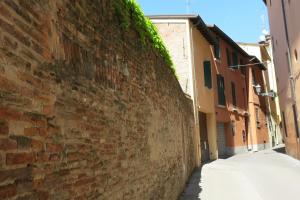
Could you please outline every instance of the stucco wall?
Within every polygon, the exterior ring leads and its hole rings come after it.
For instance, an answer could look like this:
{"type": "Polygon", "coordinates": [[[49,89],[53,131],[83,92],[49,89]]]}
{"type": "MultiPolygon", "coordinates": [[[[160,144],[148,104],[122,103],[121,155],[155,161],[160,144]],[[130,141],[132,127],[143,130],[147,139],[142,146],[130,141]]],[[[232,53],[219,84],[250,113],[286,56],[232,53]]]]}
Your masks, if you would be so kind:
{"type": "MultiPolygon", "coordinates": [[[[212,51],[212,47],[208,41],[204,37],[196,27],[192,26],[192,36],[193,62],[195,77],[195,92],[197,96],[197,110],[206,114],[208,140],[209,144],[210,156],[211,159],[217,159],[217,129],[215,107],[213,103],[214,99],[215,92],[214,87],[210,89],[205,86],[204,82],[205,78],[204,69],[204,61],[210,61],[211,65],[211,79],[214,83],[215,72],[215,68],[212,51]]],[[[199,126],[203,126],[201,123],[199,126]]],[[[212,82],[212,87],[214,84],[212,82]]]]}
{"type": "Polygon", "coordinates": [[[155,49],[148,42],[143,45],[132,21],[131,26],[127,30],[122,29],[114,8],[115,1],[107,0],[81,0],[77,1],[65,0],[53,0],[29,1],[5,0],[0,2],[0,151],[0,199],[138,199],[176,199],[181,192],[189,175],[195,167],[196,151],[192,102],[185,97],[175,76],[155,49]]]}
{"type": "MultiPolygon", "coordinates": [[[[287,25],[287,31],[290,45],[291,65],[291,70],[289,66],[289,56],[287,55],[288,49],[288,44],[285,31],[284,18],[281,1],[272,1],[272,5],[270,4],[270,0],[267,0],[267,4],[269,13],[270,25],[271,33],[273,41],[273,49],[276,71],[278,82],[278,91],[280,102],[281,111],[285,113],[286,131],[283,123],[282,130],[288,153],[295,157],[300,158],[300,146],[299,139],[297,139],[292,106],[295,102],[298,106],[298,113],[300,113],[300,98],[297,93],[300,89],[300,83],[299,79],[300,75],[300,68],[299,57],[297,61],[295,54],[296,50],[299,55],[300,47],[300,26],[298,22],[299,18],[299,13],[298,9],[300,5],[300,2],[296,0],[289,0],[291,1],[284,0],[287,25]],[[296,95],[294,99],[292,93],[290,79],[290,74],[294,78],[296,95]]],[[[299,118],[297,123],[299,124],[299,118]]]]}

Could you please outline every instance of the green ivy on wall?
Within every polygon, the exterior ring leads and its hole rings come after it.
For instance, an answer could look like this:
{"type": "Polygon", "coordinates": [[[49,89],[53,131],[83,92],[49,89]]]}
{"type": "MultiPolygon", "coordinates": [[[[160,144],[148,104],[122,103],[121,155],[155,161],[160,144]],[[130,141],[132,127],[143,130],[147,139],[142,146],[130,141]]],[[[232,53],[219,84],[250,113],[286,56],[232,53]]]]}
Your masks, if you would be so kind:
{"type": "Polygon", "coordinates": [[[146,43],[146,39],[150,41],[154,48],[158,50],[160,54],[165,60],[167,64],[175,75],[175,69],[171,58],[169,53],[158,33],[157,29],[149,19],[145,17],[140,7],[135,0],[122,0],[120,1],[115,1],[115,14],[119,21],[121,28],[125,30],[129,28],[133,24],[140,37],[140,39],[143,45],[147,44],[146,43]]]}

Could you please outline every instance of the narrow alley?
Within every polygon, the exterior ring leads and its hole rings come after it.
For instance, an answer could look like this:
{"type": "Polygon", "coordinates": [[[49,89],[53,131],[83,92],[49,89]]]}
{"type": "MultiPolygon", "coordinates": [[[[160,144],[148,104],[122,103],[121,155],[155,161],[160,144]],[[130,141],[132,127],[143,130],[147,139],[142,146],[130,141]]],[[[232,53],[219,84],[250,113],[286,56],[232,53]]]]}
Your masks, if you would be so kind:
{"type": "Polygon", "coordinates": [[[298,199],[298,195],[300,183],[300,162],[282,153],[277,152],[273,150],[260,151],[262,152],[242,154],[226,159],[222,159],[203,165],[202,170],[200,169],[196,170],[190,179],[180,199],[181,200],[265,200],[269,200],[298,199]]]}
{"type": "Polygon", "coordinates": [[[300,0],[175,0],[0,0],[0,200],[300,200],[300,70],[300,26],[298,22],[300,15],[300,0]]]}

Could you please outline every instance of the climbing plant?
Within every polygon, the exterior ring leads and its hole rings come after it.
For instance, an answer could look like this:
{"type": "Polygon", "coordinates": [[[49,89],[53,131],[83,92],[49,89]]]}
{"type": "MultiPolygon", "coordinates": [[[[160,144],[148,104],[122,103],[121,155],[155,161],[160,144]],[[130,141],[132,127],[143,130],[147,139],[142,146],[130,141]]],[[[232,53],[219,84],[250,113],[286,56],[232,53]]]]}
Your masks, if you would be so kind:
{"type": "Polygon", "coordinates": [[[158,50],[159,54],[164,58],[167,64],[175,75],[175,69],[171,58],[168,50],[167,49],[158,33],[157,29],[149,19],[145,16],[140,7],[135,0],[121,0],[119,1],[115,1],[114,8],[115,6],[115,13],[119,21],[119,23],[122,29],[126,30],[133,25],[140,37],[140,39],[143,45],[146,45],[146,41],[149,40],[153,47],[158,50]]]}

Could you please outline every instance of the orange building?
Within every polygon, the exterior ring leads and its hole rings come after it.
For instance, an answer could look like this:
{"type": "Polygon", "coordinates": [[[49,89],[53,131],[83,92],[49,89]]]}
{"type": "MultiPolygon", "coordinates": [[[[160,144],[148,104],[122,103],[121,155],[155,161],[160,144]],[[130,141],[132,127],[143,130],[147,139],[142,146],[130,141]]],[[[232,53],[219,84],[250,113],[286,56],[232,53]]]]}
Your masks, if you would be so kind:
{"type": "Polygon", "coordinates": [[[215,73],[214,89],[215,87],[215,101],[217,125],[217,140],[219,157],[224,157],[244,152],[251,150],[255,151],[267,148],[269,146],[268,141],[268,133],[266,121],[266,109],[265,98],[256,94],[256,86],[259,85],[263,88],[264,84],[263,79],[262,72],[265,68],[258,60],[257,58],[250,56],[219,28],[215,25],[208,27],[218,42],[214,49],[215,55],[213,75],[215,73]]]}

